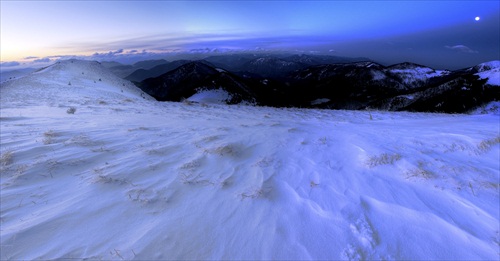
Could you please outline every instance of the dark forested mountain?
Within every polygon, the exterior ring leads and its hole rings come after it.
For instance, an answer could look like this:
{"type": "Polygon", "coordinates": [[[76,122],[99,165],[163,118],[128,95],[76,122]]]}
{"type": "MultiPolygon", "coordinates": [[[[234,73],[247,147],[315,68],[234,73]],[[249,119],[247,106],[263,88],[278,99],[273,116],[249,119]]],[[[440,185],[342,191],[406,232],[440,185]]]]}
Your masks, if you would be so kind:
{"type": "Polygon", "coordinates": [[[230,93],[232,98],[225,102],[237,103],[243,100],[252,101],[259,105],[272,106],[342,109],[372,109],[459,113],[468,111],[483,104],[500,99],[500,87],[490,81],[491,77],[498,77],[499,63],[495,61],[457,71],[437,70],[425,66],[412,63],[402,63],[387,67],[371,61],[344,63],[332,63],[322,64],[329,59],[321,56],[298,55],[274,57],[257,57],[249,55],[240,55],[231,63],[231,56],[223,56],[191,62],[185,61],[172,62],[155,67],[150,70],[141,71],[142,76],[134,79],[144,78],[147,74],[153,77],[136,83],[142,90],[159,100],[166,101],[178,101],[191,96],[202,90],[210,90],[221,89],[230,93]],[[155,78],[152,72],[159,73],[163,71],[167,71],[155,78]]]}
{"type": "Polygon", "coordinates": [[[255,99],[257,95],[252,89],[248,81],[239,78],[239,77],[221,69],[216,69],[202,61],[193,61],[185,64],[156,78],[149,78],[137,84],[142,90],[159,100],[164,101],[178,101],[191,96],[201,89],[222,89],[232,94],[232,99],[227,103],[238,103],[244,100],[250,100],[255,99]]]}
{"type": "Polygon", "coordinates": [[[283,77],[292,72],[306,67],[309,65],[303,63],[290,61],[274,57],[263,57],[254,59],[242,65],[240,71],[247,72],[265,77],[278,78],[283,77]]]}
{"type": "Polygon", "coordinates": [[[241,76],[256,75],[267,77],[282,78],[292,71],[305,68],[310,66],[324,64],[345,63],[370,60],[366,58],[349,58],[345,57],[322,55],[292,54],[232,54],[228,55],[213,56],[202,59],[220,68],[236,73],[241,76]]]}
{"type": "Polygon", "coordinates": [[[155,78],[150,78],[141,82],[138,86],[147,93],[159,100],[169,100],[173,101],[188,97],[193,94],[194,94],[193,89],[200,87],[212,76],[218,74],[217,70],[201,62],[190,62],[160,76],[155,78]]]}
{"type": "Polygon", "coordinates": [[[152,78],[157,77],[165,73],[175,69],[187,63],[192,62],[188,60],[175,60],[177,61],[170,62],[166,62],[166,61],[163,63],[148,69],[139,69],[135,71],[129,75],[124,78],[128,80],[129,80],[133,82],[139,82],[144,80],[148,78],[152,78]]]}

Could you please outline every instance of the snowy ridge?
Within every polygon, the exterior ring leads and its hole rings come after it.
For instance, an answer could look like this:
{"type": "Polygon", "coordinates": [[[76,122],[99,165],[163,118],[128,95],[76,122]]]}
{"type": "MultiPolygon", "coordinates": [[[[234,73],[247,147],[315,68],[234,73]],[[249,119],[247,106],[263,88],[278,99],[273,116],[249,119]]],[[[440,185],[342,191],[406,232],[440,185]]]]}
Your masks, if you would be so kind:
{"type": "Polygon", "coordinates": [[[388,68],[387,71],[392,74],[397,75],[401,79],[402,79],[404,83],[411,86],[419,82],[425,82],[429,79],[435,77],[444,76],[449,74],[452,72],[445,70],[435,70],[431,68],[414,64],[406,63],[396,65],[396,67],[388,68]]]}
{"type": "Polygon", "coordinates": [[[471,114],[491,114],[500,115],[500,101],[493,101],[480,107],[471,112],[471,114]]]}
{"type": "Polygon", "coordinates": [[[19,93],[19,95],[33,95],[38,97],[42,100],[53,100],[54,96],[64,98],[82,95],[89,97],[99,97],[100,99],[119,98],[123,99],[128,98],[154,100],[151,97],[143,92],[130,82],[120,78],[113,74],[99,63],[94,61],[72,60],[61,61],[32,73],[16,81],[10,81],[2,85],[2,90],[10,88],[9,92],[5,91],[5,96],[20,91],[24,88],[28,88],[32,91],[29,93],[19,93]]]}
{"type": "Polygon", "coordinates": [[[10,71],[0,71],[0,83],[21,78],[25,76],[34,71],[35,71],[35,69],[29,68],[27,69],[22,69],[10,71]]]}
{"type": "Polygon", "coordinates": [[[267,65],[270,63],[283,67],[290,66],[294,66],[296,63],[283,60],[274,58],[259,58],[250,62],[250,64],[255,65],[267,65]]]}
{"type": "Polygon", "coordinates": [[[124,83],[102,71],[97,63],[73,63],[66,66],[55,66],[0,86],[0,221],[0,260],[41,259],[163,260],[209,259],[294,260],[303,259],[326,260],[430,260],[496,260],[500,254],[499,195],[500,143],[498,115],[462,115],[357,111],[308,110],[193,103],[155,102],[132,88],[122,89],[124,83]],[[67,105],[75,106],[77,112],[67,113],[67,105]],[[97,75],[102,81],[93,84],[97,75]]]}
{"type": "Polygon", "coordinates": [[[488,79],[487,84],[496,86],[500,86],[500,61],[491,61],[489,62],[480,64],[472,69],[477,69],[478,73],[475,74],[477,75],[482,79],[488,79]]]}
{"type": "Polygon", "coordinates": [[[496,60],[493,61],[482,63],[474,67],[478,72],[483,72],[491,70],[500,68],[500,61],[496,60]]]}

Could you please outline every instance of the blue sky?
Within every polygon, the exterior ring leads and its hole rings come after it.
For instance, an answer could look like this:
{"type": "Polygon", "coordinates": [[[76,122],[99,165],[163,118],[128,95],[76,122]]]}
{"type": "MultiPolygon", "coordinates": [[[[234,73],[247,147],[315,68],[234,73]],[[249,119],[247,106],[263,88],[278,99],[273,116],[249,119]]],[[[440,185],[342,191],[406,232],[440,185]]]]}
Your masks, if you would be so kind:
{"type": "Polygon", "coordinates": [[[343,56],[364,56],[386,64],[409,61],[450,68],[472,65],[489,60],[500,59],[500,31],[499,22],[500,5],[498,1],[129,1],[17,1],[1,0],[1,62],[41,61],[68,55],[91,56],[104,59],[165,52],[182,52],[194,49],[214,48],[237,50],[254,50],[258,48],[269,50],[314,51],[343,56]]]}

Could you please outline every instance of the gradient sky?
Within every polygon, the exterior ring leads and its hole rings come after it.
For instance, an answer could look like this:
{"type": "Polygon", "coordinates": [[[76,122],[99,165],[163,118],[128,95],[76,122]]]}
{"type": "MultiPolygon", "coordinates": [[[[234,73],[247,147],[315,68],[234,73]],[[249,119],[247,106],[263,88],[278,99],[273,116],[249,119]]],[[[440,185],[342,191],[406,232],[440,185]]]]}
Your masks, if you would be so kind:
{"type": "Polygon", "coordinates": [[[441,68],[457,69],[487,61],[500,59],[500,1],[292,1],[39,1],[17,1],[1,0],[1,61],[4,66],[25,62],[42,62],[56,59],[61,56],[77,55],[109,60],[155,53],[209,48],[244,50],[260,48],[267,50],[292,50],[321,52],[340,56],[365,57],[387,64],[409,61],[441,68]]]}

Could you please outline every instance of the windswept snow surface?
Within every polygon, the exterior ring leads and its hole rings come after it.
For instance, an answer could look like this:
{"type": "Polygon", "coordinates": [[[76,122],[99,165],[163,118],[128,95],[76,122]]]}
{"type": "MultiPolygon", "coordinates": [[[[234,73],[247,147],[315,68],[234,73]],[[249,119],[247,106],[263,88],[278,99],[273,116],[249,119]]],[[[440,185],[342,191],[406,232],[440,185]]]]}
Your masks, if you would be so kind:
{"type": "Polygon", "coordinates": [[[163,102],[152,101],[138,90],[111,78],[94,83],[92,78],[76,77],[80,73],[102,75],[100,68],[82,64],[83,68],[69,65],[25,77],[1,86],[1,157],[0,259],[101,259],[106,260],[199,259],[362,260],[366,259],[457,260],[498,260],[500,254],[499,215],[499,115],[458,115],[287,109],[163,102]],[[77,108],[74,114],[66,113],[69,107],[77,108]]]}

